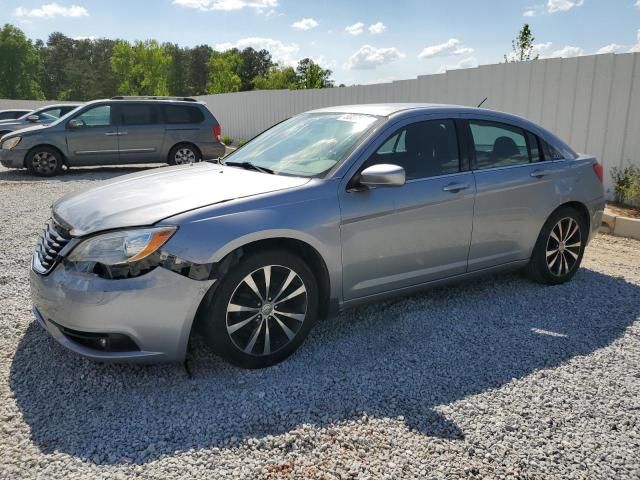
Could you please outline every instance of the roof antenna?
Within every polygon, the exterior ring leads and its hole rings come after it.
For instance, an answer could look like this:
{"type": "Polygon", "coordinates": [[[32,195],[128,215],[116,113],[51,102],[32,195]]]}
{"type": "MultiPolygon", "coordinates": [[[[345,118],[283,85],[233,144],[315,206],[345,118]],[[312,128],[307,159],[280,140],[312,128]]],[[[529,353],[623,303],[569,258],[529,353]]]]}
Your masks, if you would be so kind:
{"type": "Polygon", "coordinates": [[[477,108],[480,108],[485,102],[488,98],[489,97],[486,97],[478,104],[477,108]]]}

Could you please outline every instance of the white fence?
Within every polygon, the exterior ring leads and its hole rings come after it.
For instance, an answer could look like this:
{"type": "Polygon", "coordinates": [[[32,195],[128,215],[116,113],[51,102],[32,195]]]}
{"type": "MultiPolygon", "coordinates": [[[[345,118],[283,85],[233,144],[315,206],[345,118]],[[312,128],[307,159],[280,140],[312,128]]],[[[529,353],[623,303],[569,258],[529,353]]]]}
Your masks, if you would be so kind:
{"type": "MultiPolygon", "coordinates": [[[[607,188],[611,189],[610,167],[633,163],[640,165],[640,53],[595,55],[564,59],[549,59],[518,63],[489,65],[387,83],[317,90],[299,90],[255,91],[198,97],[207,103],[223,126],[223,133],[237,139],[249,139],[270,126],[297,113],[316,108],[344,104],[388,102],[423,102],[448,103],[475,106],[484,98],[489,97],[483,107],[510,112],[523,116],[546,127],[568,142],[575,150],[597,156],[605,166],[607,188]]],[[[45,103],[0,100],[0,108],[45,103]]]]}

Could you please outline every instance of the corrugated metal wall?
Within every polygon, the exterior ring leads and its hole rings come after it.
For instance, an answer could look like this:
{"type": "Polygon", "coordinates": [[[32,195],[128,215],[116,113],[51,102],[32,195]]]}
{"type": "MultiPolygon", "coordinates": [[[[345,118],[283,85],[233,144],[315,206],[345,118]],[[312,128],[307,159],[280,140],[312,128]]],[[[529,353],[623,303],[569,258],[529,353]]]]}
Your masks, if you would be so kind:
{"type": "MultiPolygon", "coordinates": [[[[223,126],[223,133],[237,139],[248,139],[272,125],[295,114],[311,109],[343,104],[389,102],[401,101],[447,103],[475,106],[485,97],[489,97],[483,107],[514,113],[528,118],[555,132],[578,151],[595,155],[604,163],[607,174],[607,187],[611,187],[609,167],[631,163],[640,164],[640,53],[596,55],[562,59],[550,59],[519,63],[489,65],[387,83],[319,90],[277,91],[258,91],[204,96],[199,98],[207,103],[223,126]]],[[[25,105],[33,106],[45,103],[0,100],[0,108],[25,105]]]]}

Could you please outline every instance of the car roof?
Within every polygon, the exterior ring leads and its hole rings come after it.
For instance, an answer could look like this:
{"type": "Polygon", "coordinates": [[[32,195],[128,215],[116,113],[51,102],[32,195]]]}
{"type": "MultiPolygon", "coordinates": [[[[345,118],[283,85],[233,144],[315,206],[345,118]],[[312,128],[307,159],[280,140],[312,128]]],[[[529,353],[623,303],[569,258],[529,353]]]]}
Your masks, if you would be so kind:
{"type": "Polygon", "coordinates": [[[81,103],[65,103],[63,104],[52,104],[44,105],[34,109],[34,110],[31,111],[46,109],[52,108],[69,107],[74,107],[74,108],[79,106],[83,104],[81,103]]]}
{"type": "Polygon", "coordinates": [[[85,105],[90,105],[92,104],[112,102],[119,103],[143,103],[168,104],[191,105],[206,105],[204,102],[195,100],[182,100],[175,98],[155,98],[133,97],[124,97],[122,98],[116,98],[100,99],[87,102],[85,105]]]}
{"type": "Polygon", "coordinates": [[[570,148],[567,144],[554,134],[543,127],[523,117],[509,113],[487,109],[457,105],[428,103],[380,103],[376,104],[362,104],[334,106],[313,110],[308,113],[341,113],[362,114],[398,118],[404,115],[412,115],[418,113],[449,114],[477,115],[481,118],[488,119],[499,122],[503,122],[524,128],[540,136],[553,145],[565,148],[570,148]]]}

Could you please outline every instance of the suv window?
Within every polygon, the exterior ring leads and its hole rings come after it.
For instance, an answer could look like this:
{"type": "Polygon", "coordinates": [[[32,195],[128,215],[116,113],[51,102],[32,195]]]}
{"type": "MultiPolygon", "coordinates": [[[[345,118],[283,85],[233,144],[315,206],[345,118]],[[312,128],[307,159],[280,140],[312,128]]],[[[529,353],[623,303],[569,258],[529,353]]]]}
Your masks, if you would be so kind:
{"type": "Polygon", "coordinates": [[[149,125],[158,123],[157,109],[155,105],[147,104],[121,104],[120,108],[121,124],[126,126],[131,125],[149,125]]]}
{"type": "Polygon", "coordinates": [[[177,124],[200,123],[204,121],[204,116],[200,109],[192,106],[178,105],[165,105],[163,107],[164,113],[167,123],[173,124],[177,124]]]}
{"type": "Polygon", "coordinates": [[[100,105],[89,109],[74,118],[81,122],[82,126],[88,127],[103,126],[107,126],[111,124],[111,105],[100,105]]]}
{"type": "Polygon", "coordinates": [[[460,172],[460,165],[457,138],[454,121],[445,119],[419,122],[408,125],[395,132],[389,138],[369,160],[366,165],[386,163],[402,166],[405,170],[407,180],[418,179],[460,172]]]}
{"type": "Polygon", "coordinates": [[[62,112],[62,108],[60,107],[57,107],[49,109],[43,110],[38,113],[41,119],[46,120],[57,120],[63,114],[62,112]]]}
{"type": "Polygon", "coordinates": [[[504,124],[487,121],[482,121],[470,120],[469,124],[474,144],[477,169],[482,169],[509,166],[530,163],[529,154],[525,135],[525,131],[517,127],[504,124]]]}

